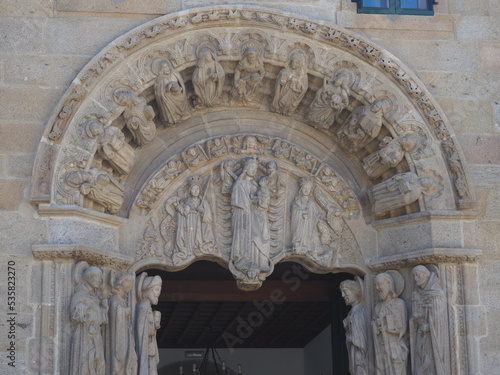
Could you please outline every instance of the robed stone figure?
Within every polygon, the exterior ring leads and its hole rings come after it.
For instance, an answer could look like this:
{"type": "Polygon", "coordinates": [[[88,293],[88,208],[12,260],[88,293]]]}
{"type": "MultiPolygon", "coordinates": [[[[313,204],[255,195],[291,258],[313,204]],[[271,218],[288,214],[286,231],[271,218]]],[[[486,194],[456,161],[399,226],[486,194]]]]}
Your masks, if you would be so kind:
{"type": "Polygon", "coordinates": [[[225,77],[225,73],[220,63],[218,62],[216,54],[210,48],[202,48],[199,54],[198,61],[192,77],[192,81],[195,92],[195,105],[198,107],[211,107],[215,105],[220,98],[224,84],[225,77]]]}
{"type": "Polygon", "coordinates": [[[89,267],[86,262],[80,262],[75,267],[73,278],[76,284],[75,289],[70,302],[70,319],[73,325],[73,330],[71,344],[70,369],[70,375],[105,375],[105,362],[103,341],[101,331],[101,326],[108,323],[108,304],[106,299],[101,300],[99,296],[99,292],[102,285],[102,270],[95,266],[89,267]]]}
{"type": "Polygon", "coordinates": [[[162,280],[160,276],[148,277],[146,273],[143,273],[137,277],[136,284],[137,306],[136,304],[135,325],[136,334],[135,336],[138,361],[138,370],[137,375],[158,375],[157,368],[159,361],[159,354],[156,339],[156,332],[158,328],[158,318],[151,306],[157,304],[161,290],[162,280]]]}
{"type": "Polygon", "coordinates": [[[410,328],[412,371],[412,375],[443,375],[450,374],[449,363],[446,352],[447,335],[446,324],[446,316],[447,316],[445,295],[440,285],[440,281],[436,274],[420,264],[413,269],[412,272],[416,285],[412,298],[412,316],[410,320],[410,328]]]}
{"type": "Polygon", "coordinates": [[[358,276],[355,280],[344,280],[340,285],[341,292],[346,304],[352,307],[343,323],[346,333],[346,345],[348,350],[349,360],[349,370],[351,375],[369,375],[368,370],[368,361],[367,357],[368,341],[366,315],[366,310],[363,303],[363,298],[362,281],[358,276]]]}
{"type": "Polygon", "coordinates": [[[375,287],[380,298],[380,302],[376,304],[372,322],[375,350],[376,362],[376,375],[407,375],[407,366],[408,348],[405,342],[405,336],[407,329],[407,315],[405,302],[399,298],[394,285],[394,280],[389,273],[381,273],[375,277],[375,287]]]}

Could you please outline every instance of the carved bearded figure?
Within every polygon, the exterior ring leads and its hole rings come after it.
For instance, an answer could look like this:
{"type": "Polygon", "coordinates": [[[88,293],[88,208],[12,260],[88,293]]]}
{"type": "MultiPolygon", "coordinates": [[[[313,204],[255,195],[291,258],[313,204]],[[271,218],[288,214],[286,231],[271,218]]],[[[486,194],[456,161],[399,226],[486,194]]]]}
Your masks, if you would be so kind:
{"type": "Polygon", "coordinates": [[[192,80],[195,92],[195,106],[200,107],[210,107],[215,105],[221,95],[224,84],[225,77],[225,73],[214,52],[210,48],[205,48],[200,51],[197,64],[192,76],[192,80]]]}
{"type": "Polygon", "coordinates": [[[71,344],[70,371],[71,375],[105,375],[105,364],[103,340],[101,333],[101,326],[107,323],[108,307],[107,300],[101,300],[99,297],[99,291],[102,285],[102,271],[97,267],[89,267],[86,262],[80,262],[75,266],[74,279],[76,286],[70,302],[70,318],[73,325],[73,332],[71,344]]]}
{"type": "Polygon", "coordinates": [[[343,146],[349,150],[349,152],[354,153],[361,149],[378,136],[382,126],[382,119],[384,115],[388,113],[391,107],[389,99],[383,98],[374,101],[372,104],[361,106],[355,109],[342,125],[337,134],[343,146]]]}
{"type": "Polygon", "coordinates": [[[283,115],[289,115],[295,112],[306,92],[308,87],[308,82],[306,61],[306,57],[300,53],[294,53],[289,59],[284,67],[279,73],[276,82],[273,102],[272,103],[272,107],[274,111],[283,115]]]}
{"type": "Polygon", "coordinates": [[[165,60],[160,63],[159,69],[159,73],[155,80],[154,87],[156,100],[159,108],[161,121],[166,125],[173,125],[179,122],[181,119],[189,114],[189,107],[184,82],[179,72],[174,69],[170,61],[165,60]]]}
{"type": "Polygon", "coordinates": [[[374,339],[376,360],[376,375],[406,375],[408,349],[404,338],[407,328],[407,315],[405,303],[402,299],[398,298],[398,293],[395,291],[394,280],[389,273],[381,273],[375,277],[375,287],[380,300],[375,306],[372,323],[374,339]]]}
{"type": "Polygon", "coordinates": [[[410,154],[416,151],[420,146],[420,136],[414,132],[409,132],[395,139],[388,137],[380,145],[382,149],[368,156],[363,159],[363,168],[371,179],[374,180],[380,177],[391,168],[396,167],[402,160],[407,153],[410,154]]]}
{"type": "Polygon", "coordinates": [[[412,273],[416,286],[412,298],[412,316],[410,320],[411,355],[412,363],[412,373],[415,375],[445,375],[450,373],[449,365],[445,351],[446,345],[446,303],[444,293],[440,286],[440,281],[436,274],[428,270],[425,266],[420,265],[413,268],[412,273]]]}
{"type": "Polygon", "coordinates": [[[132,322],[131,309],[127,304],[124,297],[134,287],[135,275],[124,273],[123,275],[111,279],[111,286],[113,294],[109,299],[109,312],[108,341],[109,349],[107,357],[109,372],[110,375],[137,375],[137,357],[135,349],[135,343],[132,322]]]}
{"type": "Polygon", "coordinates": [[[192,177],[190,180],[190,189],[189,187],[190,196],[183,201],[178,203],[175,207],[178,213],[177,217],[178,225],[176,236],[177,245],[179,252],[175,255],[185,259],[190,253],[200,254],[207,253],[214,247],[214,238],[212,226],[213,218],[209,202],[200,196],[201,190],[200,181],[198,177],[192,177]]]}
{"type": "Polygon", "coordinates": [[[233,188],[231,196],[233,241],[232,239],[231,258],[232,266],[246,277],[254,281],[261,272],[268,272],[272,270],[272,264],[270,258],[270,241],[267,214],[267,208],[262,206],[266,201],[264,196],[265,192],[259,190],[259,186],[255,178],[258,167],[258,160],[255,158],[250,158],[246,160],[242,173],[235,182],[233,188]]]}
{"type": "Polygon", "coordinates": [[[333,124],[344,108],[348,107],[349,101],[349,79],[347,75],[343,73],[339,73],[330,81],[325,75],[323,83],[323,87],[318,90],[314,99],[306,113],[306,118],[314,127],[318,128],[329,129],[332,124],[333,124]]]}
{"type": "Polygon", "coordinates": [[[349,360],[349,370],[351,375],[369,375],[368,370],[368,361],[367,354],[368,340],[366,318],[366,310],[363,304],[362,280],[357,276],[356,280],[344,280],[340,285],[341,292],[346,304],[352,307],[347,316],[343,322],[346,333],[346,345],[348,350],[349,360]]]}
{"type": "Polygon", "coordinates": [[[234,77],[234,86],[230,94],[245,105],[251,105],[254,101],[258,90],[264,77],[265,73],[264,65],[259,51],[255,48],[249,47],[244,52],[242,60],[238,64],[235,70],[234,77]]]}
{"type": "Polygon", "coordinates": [[[292,249],[294,253],[301,254],[305,254],[307,250],[317,250],[321,245],[320,236],[318,228],[318,224],[320,220],[321,212],[317,204],[312,196],[314,185],[313,181],[308,179],[302,179],[299,193],[293,202],[292,207],[291,221],[292,239],[292,249]]]}
{"type": "Polygon", "coordinates": [[[135,95],[132,91],[119,89],[114,93],[115,101],[120,105],[126,107],[123,113],[124,120],[127,128],[131,133],[134,141],[138,146],[142,146],[152,141],[156,134],[156,126],[152,119],[156,116],[155,115],[153,108],[147,104],[145,97],[135,95]]]}
{"type": "Polygon", "coordinates": [[[160,276],[148,277],[146,273],[143,273],[136,278],[136,285],[137,301],[135,317],[136,343],[136,350],[138,358],[138,370],[137,375],[158,375],[157,368],[159,361],[159,356],[156,338],[156,332],[159,326],[159,321],[158,312],[152,310],[152,305],[156,305],[161,291],[162,280],[160,276]]]}

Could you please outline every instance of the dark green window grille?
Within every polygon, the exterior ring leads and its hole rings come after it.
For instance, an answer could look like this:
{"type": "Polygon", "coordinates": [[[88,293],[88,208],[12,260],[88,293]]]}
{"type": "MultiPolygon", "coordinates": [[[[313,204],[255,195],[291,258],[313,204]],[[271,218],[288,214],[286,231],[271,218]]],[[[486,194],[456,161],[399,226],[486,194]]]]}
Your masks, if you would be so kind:
{"type": "Polygon", "coordinates": [[[433,5],[436,4],[434,0],[351,0],[357,3],[357,9],[358,13],[390,14],[399,14],[422,15],[434,15],[433,5]]]}

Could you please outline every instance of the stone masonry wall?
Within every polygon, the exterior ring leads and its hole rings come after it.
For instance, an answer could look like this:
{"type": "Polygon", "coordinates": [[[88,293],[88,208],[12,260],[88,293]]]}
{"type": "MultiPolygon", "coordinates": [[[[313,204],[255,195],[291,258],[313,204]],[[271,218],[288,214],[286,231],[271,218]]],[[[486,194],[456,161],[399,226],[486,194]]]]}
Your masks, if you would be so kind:
{"type": "MultiPolygon", "coordinates": [[[[17,358],[15,370],[7,365],[8,331],[5,287],[0,293],[0,374],[24,373],[29,361],[26,355],[25,338],[32,336],[36,306],[27,304],[30,294],[39,294],[37,270],[31,254],[31,245],[47,241],[46,219],[41,220],[29,201],[30,177],[39,140],[50,115],[71,81],[90,59],[115,38],[150,19],[165,14],[195,7],[233,3],[226,0],[14,0],[0,0],[0,247],[2,270],[1,277],[6,278],[7,261],[16,261],[17,358]]],[[[500,342],[497,337],[500,326],[500,280],[500,137],[500,9],[496,0],[441,0],[434,17],[356,14],[356,4],[348,0],[282,0],[274,2],[239,0],[240,4],[255,5],[293,12],[319,20],[333,22],[367,36],[391,52],[415,72],[439,102],[450,120],[469,164],[470,172],[476,185],[479,204],[477,220],[464,224],[464,247],[482,249],[484,256],[477,269],[480,281],[479,296],[475,303],[485,307],[487,325],[471,325],[468,329],[481,336],[478,368],[481,374],[500,374],[500,342]]]]}

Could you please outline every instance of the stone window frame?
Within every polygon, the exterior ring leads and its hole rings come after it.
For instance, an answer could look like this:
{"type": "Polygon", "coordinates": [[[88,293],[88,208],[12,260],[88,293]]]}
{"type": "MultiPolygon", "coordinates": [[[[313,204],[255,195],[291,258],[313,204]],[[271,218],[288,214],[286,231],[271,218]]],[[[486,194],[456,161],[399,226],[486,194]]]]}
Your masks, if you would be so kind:
{"type": "Polygon", "coordinates": [[[385,8],[379,7],[368,7],[363,4],[364,0],[350,0],[357,3],[357,13],[374,14],[394,14],[409,15],[413,15],[434,16],[434,11],[433,6],[439,3],[434,0],[426,0],[427,4],[427,9],[418,9],[402,8],[401,3],[402,0],[389,0],[389,7],[385,8]]]}

